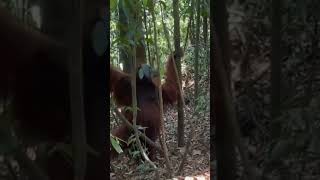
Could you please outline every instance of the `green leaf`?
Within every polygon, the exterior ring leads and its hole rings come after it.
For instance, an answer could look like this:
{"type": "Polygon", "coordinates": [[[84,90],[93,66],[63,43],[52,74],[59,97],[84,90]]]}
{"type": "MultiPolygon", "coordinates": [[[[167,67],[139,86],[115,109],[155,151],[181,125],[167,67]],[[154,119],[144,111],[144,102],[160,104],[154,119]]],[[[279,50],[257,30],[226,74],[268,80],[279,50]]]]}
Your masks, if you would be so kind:
{"type": "Polygon", "coordinates": [[[117,3],[118,4],[117,0],[110,0],[110,9],[111,11],[115,11],[117,7],[117,3]]]}
{"type": "Polygon", "coordinates": [[[153,11],[154,7],[153,8],[154,4],[153,0],[146,0],[147,2],[146,6],[147,6],[149,11],[153,11]]]}
{"type": "Polygon", "coordinates": [[[148,3],[148,0],[143,0],[142,3],[144,7],[147,7],[148,3]]]}
{"type": "Polygon", "coordinates": [[[149,37],[145,39],[145,41],[151,44],[153,44],[153,39],[149,37]]]}
{"type": "Polygon", "coordinates": [[[121,153],[123,153],[123,151],[120,145],[119,141],[118,141],[111,136],[110,135],[110,139],[112,146],[116,151],[116,152],[120,154],[121,153]]]}
{"type": "Polygon", "coordinates": [[[139,156],[140,155],[140,151],[138,150],[136,150],[132,152],[132,154],[134,158],[139,156]]]}
{"type": "Polygon", "coordinates": [[[144,75],[144,69],[142,68],[140,68],[138,72],[139,78],[140,80],[143,79],[144,75]]]}
{"type": "MultiPolygon", "coordinates": [[[[147,78],[151,78],[151,67],[145,64],[141,66],[140,71],[141,69],[145,77],[146,76],[147,78]]],[[[140,79],[142,79],[141,77],[140,79]]]]}
{"type": "Polygon", "coordinates": [[[135,136],[133,133],[128,139],[128,140],[127,144],[130,145],[134,143],[136,141],[135,136]]]}

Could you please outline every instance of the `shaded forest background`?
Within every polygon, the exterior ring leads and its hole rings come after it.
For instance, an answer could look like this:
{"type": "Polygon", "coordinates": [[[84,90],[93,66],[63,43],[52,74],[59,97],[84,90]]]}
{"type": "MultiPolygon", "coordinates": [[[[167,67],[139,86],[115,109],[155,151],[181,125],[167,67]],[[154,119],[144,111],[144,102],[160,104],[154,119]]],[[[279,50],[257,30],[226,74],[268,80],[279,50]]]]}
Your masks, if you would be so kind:
{"type": "MultiPolygon", "coordinates": [[[[292,179],[297,180],[304,179],[308,180],[319,179],[319,119],[320,91],[319,30],[319,21],[320,15],[318,9],[320,5],[318,1],[309,0],[305,1],[297,0],[264,0],[260,1],[244,0],[236,0],[230,1],[216,0],[211,10],[213,14],[213,25],[217,34],[213,37],[214,49],[214,58],[220,58],[216,54],[223,55],[221,60],[228,65],[218,67],[226,70],[225,76],[230,75],[230,91],[228,95],[232,96],[230,103],[228,107],[234,115],[229,116],[229,121],[218,116],[216,127],[216,138],[210,139],[216,143],[217,152],[218,179],[292,179]],[[227,123],[233,123],[230,127],[227,123]]],[[[219,82],[220,74],[219,70],[213,68],[213,96],[221,93],[216,91],[215,82],[219,82]]],[[[214,101],[214,106],[222,105],[214,101]]],[[[219,100],[217,96],[212,100],[219,100]]],[[[214,109],[214,113],[220,112],[214,109]]]]}

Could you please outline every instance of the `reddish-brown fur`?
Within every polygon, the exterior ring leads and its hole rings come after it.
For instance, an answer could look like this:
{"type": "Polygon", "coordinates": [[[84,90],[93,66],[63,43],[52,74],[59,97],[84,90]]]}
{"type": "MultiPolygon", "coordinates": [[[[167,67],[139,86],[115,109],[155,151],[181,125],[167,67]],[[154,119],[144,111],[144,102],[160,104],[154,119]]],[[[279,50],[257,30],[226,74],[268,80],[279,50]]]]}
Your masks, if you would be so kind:
{"type": "MultiPolygon", "coordinates": [[[[160,111],[158,101],[158,93],[156,85],[150,81],[146,80],[140,80],[137,77],[137,102],[139,110],[137,114],[137,124],[143,127],[147,127],[145,132],[147,137],[149,137],[152,141],[156,141],[159,136],[160,130],[160,111]]],[[[121,107],[126,106],[131,106],[131,92],[130,75],[120,71],[110,66],[110,89],[115,99],[117,106],[121,107]]],[[[177,84],[178,80],[174,69],[173,62],[174,64],[173,58],[169,57],[166,68],[165,79],[165,83],[162,85],[163,105],[172,104],[178,99],[179,93],[177,84]]],[[[125,141],[127,141],[131,133],[124,123],[118,127],[112,131],[113,135],[125,141]]],[[[150,156],[153,160],[155,153],[155,149],[150,146],[148,146],[150,152],[150,156]]],[[[132,112],[125,112],[124,114],[127,119],[132,122],[132,112]]],[[[114,156],[114,151],[112,153],[114,156]]]]}

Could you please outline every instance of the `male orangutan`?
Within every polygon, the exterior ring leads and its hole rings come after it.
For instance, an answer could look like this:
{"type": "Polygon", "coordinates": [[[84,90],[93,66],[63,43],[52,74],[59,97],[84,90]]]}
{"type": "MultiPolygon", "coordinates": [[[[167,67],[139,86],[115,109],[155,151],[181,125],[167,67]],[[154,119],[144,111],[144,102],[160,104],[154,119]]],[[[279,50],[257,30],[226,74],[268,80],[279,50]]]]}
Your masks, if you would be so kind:
{"type": "MultiPolygon", "coordinates": [[[[159,136],[160,130],[160,112],[158,94],[158,88],[152,80],[154,74],[150,70],[149,73],[145,73],[141,80],[137,73],[136,83],[137,95],[137,105],[139,109],[137,112],[137,125],[139,125],[146,128],[145,132],[147,137],[151,139],[152,141],[156,141],[159,136]]],[[[110,94],[112,92],[116,102],[117,107],[131,106],[131,82],[130,75],[125,73],[110,66],[110,94]]],[[[180,95],[178,85],[177,83],[178,81],[174,68],[174,62],[173,57],[169,56],[166,67],[165,82],[162,86],[162,90],[163,104],[165,105],[174,103],[180,95]]],[[[132,131],[124,124],[111,131],[113,135],[125,141],[127,141],[132,131]]],[[[154,160],[155,154],[155,148],[149,145],[148,146],[150,153],[150,158],[154,160]]],[[[129,111],[124,112],[124,116],[132,123],[132,113],[133,112],[129,111]]],[[[139,69],[143,67],[148,65],[141,65],[139,69]]],[[[115,153],[112,149],[112,157],[115,153]]]]}

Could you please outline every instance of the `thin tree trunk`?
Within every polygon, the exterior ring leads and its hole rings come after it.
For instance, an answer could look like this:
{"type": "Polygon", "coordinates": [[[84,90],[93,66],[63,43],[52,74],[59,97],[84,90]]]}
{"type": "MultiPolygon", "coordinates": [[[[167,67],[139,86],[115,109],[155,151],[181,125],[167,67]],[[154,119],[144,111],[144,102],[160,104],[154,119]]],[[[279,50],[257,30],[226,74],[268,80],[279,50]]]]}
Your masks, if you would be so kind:
{"type": "MultiPolygon", "coordinates": [[[[146,10],[144,7],[144,19],[145,29],[146,39],[149,39],[148,34],[150,33],[147,19],[146,10]]],[[[148,54],[148,58],[149,64],[152,66],[150,67],[154,67],[153,61],[151,60],[150,47],[149,43],[150,42],[146,41],[147,50],[148,54]]]]}
{"type": "MultiPolygon", "coordinates": [[[[181,41],[180,34],[180,26],[179,7],[179,0],[173,0],[173,7],[174,27],[174,41],[175,51],[179,53],[177,54],[181,54],[180,39],[181,41]]],[[[184,140],[184,119],[183,102],[182,104],[180,97],[178,100],[178,145],[179,147],[183,147],[185,143],[184,140]]],[[[181,84],[182,84],[181,75],[181,59],[180,55],[178,56],[176,56],[175,61],[176,61],[176,65],[178,72],[180,83],[181,84]]]]}
{"type": "Polygon", "coordinates": [[[197,3],[197,8],[196,31],[195,48],[195,89],[194,96],[195,100],[195,104],[196,106],[198,101],[197,101],[199,93],[199,52],[200,46],[199,48],[200,36],[200,4],[201,4],[200,0],[198,0],[197,3]]]}
{"type": "Polygon", "coordinates": [[[189,32],[190,42],[192,46],[193,46],[195,42],[193,41],[195,41],[194,32],[195,25],[194,22],[194,17],[195,3],[196,3],[195,0],[191,0],[191,7],[190,22],[190,27],[189,32]]]}
{"type": "Polygon", "coordinates": [[[213,94],[211,94],[213,98],[213,112],[214,120],[216,123],[216,140],[217,168],[217,179],[230,180],[234,180],[236,177],[236,167],[235,144],[233,137],[232,124],[234,113],[232,108],[231,110],[232,104],[230,88],[230,80],[228,77],[228,72],[225,65],[229,60],[228,53],[229,49],[227,44],[228,42],[227,21],[227,15],[225,1],[223,0],[216,0],[212,9],[211,20],[215,23],[213,29],[213,36],[211,37],[211,41],[213,44],[213,49],[212,53],[213,59],[213,65],[210,67],[213,67],[213,72],[211,78],[214,81],[210,83],[213,90],[213,94]]]}
{"type": "MultiPolygon", "coordinates": [[[[159,83],[160,85],[158,88],[159,99],[160,117],[160,138],[159,136],[161,146],[163,149],[164,156],[167,170],[170,177],[172,176],[172,167],[168,154],[168,150],[165,141],[164,121],[163,116],[163,107],[162,88],[161,83],[159,83]]],[[[154,3],[152,3],[151,10],[152,19],[153,23],[153,27],[154,31],[153,31],[155,55],[156,55],[155,60],[156,58],[157,68],[160,73],[160,59],[158,50],[157,37],[156,18],[155,14],[154,3]]],[[[162,8],[161,5],[160,8],[162,8]]]]}
{"type": "MultiPolygon", "coordinates": [[[[205,13],[203,16],[203,35],[204,43],[205,55],[206,63],[208,66],[210,62],[209,61],[209,56],[208,58],[209,53],[208,52],[210,51],[207,51],[208,47],[207,43],[208,37],[208,15],[205,13]]],[[[204,2],[202,7],[203,7],[203,11],[206,11],[208,7],[209,3],[208,5],[207,2],[204,2]]],[[[210,69],[209,67],[208,70],[210,69]]],[[[208,75],[209,77],[209,72],[208,75]]],[[[207,0],[203,0],[205,1],[207,0]]]]}
{"type": "Polygon", "coordinates": [[[185,39],[184,46],[183,50],[185,51],[186,48],[188,43],[189,36],[191,36],[192,21],[193,15],[194,11],[193,13],[194,5],[194,0],[191,0],[190,13],[188,25],[185,39]]]}
{"type": "MultiPolygon", "coordinates": [[[[134,8],[132,9],[133,17],[133,22],[137,22],[135,23],[138,24],[137,31],[140,31],[138,32],[143,33],[143,20],[142,16],[143,16],[141,12],[142,7],[141,6],[141,2],[138,0],[133,0],[133,1],[135,4],[134,8]]],[[[146,41],[145,40],[144,36],[140,36],[137,40],[136,42],[139,42],[136,47],[136,65],[138,66],[146,63],[146,53],[145,48],[142,42],[146,41]]]]}
{"type": "MultiPolygon", "coordinates": [[[[124,39],[128,39],[127,32],[128,31],[126,27],[128,27],[128,19],[125,15],[124,8],[125,8],[125,4],[124,0],[119,0],[118,6],[119,16],[119,22],[121,25],[120,27],[119,25],[120,38],[124,39]]],[[[123,71],[127,73],[130,73],[131,71],[131,64],[132,62],[129,55],[127,50],[122,47],[119,47],[119,54],[120,62],[124,63],[123,64],[123,71]]]]}
{"type": "Polygon", "coordinates": [[[256,179],[253,169],[251,166],[247,153],[244,146],[241,142],[241,135],[239,125],[236,118],[236,114],[230,83],[230,71],[227,70],[230,66],[230,45],[228,31],[226,6],[225,1],[221,0],[222,1],[217,0],[214,7],[211,12],[216,13],[212,16],[216,26],[213,32],[213,55],[213,74],[212,72],[213,84],[213,105],[214,117],[216,124],[216,149],[217,155],[218,179],[232,180],[236,178],[236,163],[235,150],[238,148],[244,168],[244,179],[252,180],[256,179]]]}
{"type": "Polygon", "coordinates": [[[83,75],[82,70],[82,38],[83,22],[82,24],[83,16],[83,1],[79,0],[74,3],[72,10],[75,14],[72,19],[74,24],[72,27],[73,33],[69,43],[68,43],[71,48],[70,73],[70,97],[71,107],[72,129],[73,157],[74,161],[74,180],[82,180],[85,178],[86,170],[86,161],[87,163],[86,149],[87,145],[86,140],[86,127],[84,113],[84,107],[83,84],[82,79],[83,75]]]}
{"type": "Polygon", "coordinates": [[[136,76],[135,67],[137,66],[136,63],[136,48],[134,45],[133,50],[133,54],[132,63],[133,65],[131,71],[131,84],[132,90],[131,94],[132,98],[132,106],[133,110],[132,114],[133,122],[133,128],[135,137],[139,150],[142,155],[143,159],[148,163],[149,163],[152,168],[156,171],[156,178],[154,179],[158,180],[159,178],[159,172],[155,164],[150,160],[142,146],[141,142],[139,138],[139,131],[136,123],[137,119],[137,107],[138,109],[137,101],[136,82],[136,76]]]}

